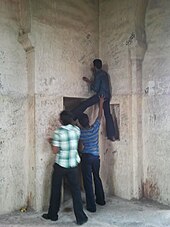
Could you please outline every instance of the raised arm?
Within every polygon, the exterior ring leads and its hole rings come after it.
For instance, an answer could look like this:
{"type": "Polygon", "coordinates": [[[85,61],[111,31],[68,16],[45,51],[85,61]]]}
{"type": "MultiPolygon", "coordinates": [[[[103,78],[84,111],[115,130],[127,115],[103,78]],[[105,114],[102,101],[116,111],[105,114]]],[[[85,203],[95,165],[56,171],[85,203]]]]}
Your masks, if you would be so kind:
{"type": "Polygon", "coordinates": [[[92,84],[94,82],[92,81],[86,77],[83,77],[82,79],[89,84],[92,84]]]}
{"type": "Polygon", "coordinates": [[[98,119],[101,120],[102,116],[103,109],[104,97],[102,96],[100,97],[99,106],[98,119]]]}
{"type": "Polygon", "coordinates": [[[80,140],[79,139],[78,146],[78,152],[81,153],[81,151],[82,151],[84,146],[83,145],[82,141],[80,140]]]}

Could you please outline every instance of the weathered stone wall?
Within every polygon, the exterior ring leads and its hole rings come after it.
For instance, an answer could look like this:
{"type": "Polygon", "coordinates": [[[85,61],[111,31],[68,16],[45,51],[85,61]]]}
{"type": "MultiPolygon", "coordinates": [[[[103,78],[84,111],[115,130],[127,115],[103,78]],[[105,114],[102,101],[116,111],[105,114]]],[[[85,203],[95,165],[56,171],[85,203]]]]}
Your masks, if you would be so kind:
{"type": "MultiPolygon", "coordinates": [[[[99,55],[107,66],[111,78],[112,90],[112,103],[121,103],[126,99],[126,105],[120,105],[120,141],[110,146],[113,153],[105,152],[104,158],[109,161],[103,163],[102,175],[106,178],[105,185],[108,190],[112,190],[117,195],[126,198],[139,198],[143,196],[165,203],[169,204],[170,184],[168,179],[170,175],[169,160],[169,140],[170,136],[169,123],[169,110],[170,106],[168,102],[169,98],[169,15],[170,5],[169,1],[148,1],[142,0],[137,3],[133,1],[104,1],[100,0],[100,18],[99,22],[100,28],[100,32],[99,55]],[[110,165],[105,164],[110,162],[110,165]]],[[[109,151],[109,144],[105,144],[106,151],[109,151]]]]}
{"type": "Polygon", "coordinates": [[[50,187],[52,163],[54,162],[54,155],[51,154],[51,150],[46,140],[46,139],[53,131],[58,121],[58,114],[63,108],[63,97],[89,97],[89,91],[86,83],[82,81],[82,76],[91,76],[90,68],[90,64],[94,58],[98,56],[98,1],[91,1],[77,0],[65,1],[61,0],[45,1],[40,0],[38,1],[31,1],[32,17],[32,22],[31,33],[35,42],[35,108],[36,130],[35,134],[36,148],[36,201],[36,208],[39,209],[48,205],[50,187]]]}
{"type": "Polygon", "coordinates": [[[104,179],[105,187],[109,193],[115,194],[121,197],[128,198],[132,198],[132,151],[130,148],[131,144],[130,119],[131,86],[130,63],[128,58],[129,56],[127,42],[134,31],[133,12],[132,1],[100,1],[99,28],[99,55],[103,62],[110,76],[112,91],[112,97],[111,104],[119,104],[120,108],[120,140],[113,143],[103,140],[101,148],[103,154],[102,163],[102,169],[101,173],[104,179]]]}
{"type": "Polygon", "coordinates": [[[27,175],[28,171],[27,166],[27,124],[27,86],[26,63],[25,53],[22,47],[18,42],[18,11],[19,1],[0,1],[0,74],[0,213],[4,213],[16,209],[18,209],[27,202],[27,182],[28,180],[27,175]]]}
{"type": "Polygon", "coordinates": [[[50,187],[52,164],[54,160],[51,150],[46,140],[52,133],[58,121],[58,114],[63,108],[63,97],[89,97],[89,91],[85,83],[81,80],[82,76],[91,76],[90,64],[93,59],[98,56],[98,1],[83,0],[71,1],[21,1],[0,1],[0,14],[1,18],[0,25],[1,33],[0,42],[1,46],[0,53],[1,75],[0,79],[1,99],[1,113],[3,117],[1,119],[1,166],[0,181],[1,185],[0,189],[1,199],[0,213],[8,212],[26,206],[30,206],[38,210],[48,205],[50,187]]]}
{"type": "MultiPolygon", "coordinates": [[[[130,0],[100,0],[98,5],[98,0],[32,0],[0,1],[0,110],[1,115],[0,122],[0,165],[1,169],[0,176],[0,213],[6,213],[20,208],[24,206],[30,206],[38,210],[47,207],[49,199],[52,164],[55,160],[46,138],[51,135],[58,122],[58,114],[63,108],[63,97],[72,97],[85,98],[90,95],[89,90],[81,78],[91,75],[90,64],[94,58],[99,56],[103,60],[104,68],[109,72],[112,89],[112,96],[111,103],[113,109],[114,103],[119,109],[118,113],[120,121],[120,140],[113,143],[105,140],[105,123],[103,118],[100,134],[101,173],[106,193],[113,194],[129,199],[144,196],[170,205],[170,191],[169,178],[170,172],[169,163],[170,157],[168,152],[170,132],[169,123],[170,119],[168,114],[170,109],[169,100],[169,53],[170,49],[169,38],[170,4],[168,0],[161,1],[145,0],[134,1],[130,0]]],[[[97,113],[94,106],[92,117],[97,113]]]]}
{"type": "Polygon", "coordinates": [[[170,41],[170,3],[168,0],[160,1],[156,1],[150,0],[147,10],[146,17],[146,34],[148,47],[143,64],[143,91],[144,95],[143,104],[143,128],[144,150],[144,156],[143,160],[144,170],[144,195],[149,198],[162,202],[166,204],[170,204],[170,162],[170,154],[169,150],[170,146],[170,104],[169,100],[170,96],[170,41]]]}

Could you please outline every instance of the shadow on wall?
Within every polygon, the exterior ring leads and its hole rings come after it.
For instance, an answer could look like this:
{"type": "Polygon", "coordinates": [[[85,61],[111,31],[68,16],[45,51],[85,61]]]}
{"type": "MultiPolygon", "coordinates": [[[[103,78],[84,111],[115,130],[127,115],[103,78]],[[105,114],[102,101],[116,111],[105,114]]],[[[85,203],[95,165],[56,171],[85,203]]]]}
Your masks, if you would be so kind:
{"type": "Polygon", "coordinates": [[[160,196],[160,190],[157,183],[155,182],[151,179],[146,179],[144,183],[142,184],[143,188],[143,195],[141,195],[145,198],[154,200],[158,200],[160,196]]]}
{"type": "MultiPolygon", "coordinates": [[[[48,210],[48,208],[50,197],[51,182],[53,167],[54,161],[55,163],[55,159],[51,154],[51,156],[46,163],[44,167],[45,169],[43,183],[43,195],[42,208],[44,211],[48,210]]],[[[48,145],[44,146],[44,147],[48,147],[46,146],[48,145]]],[[[49,148],[48,149],[49,151],[49,148]]]]}
{"type": "Polygon", "coordinates": [[[79,105],[79,104],[85,100],[84,98],[80,98],[70,97],[63,97],[63,101],[64,109],[69,111],[73,109],[79,105]]]}
{"type": "MultiPolygon", "coordinates": [[[[49,203],[51,186],[51,182],[52,176],[53,166],[55,162],[55,156],[52,152],[51,147],[48,142],[47,139],[53,136],[54,130],[60,126],[60,124],[58,120],[58,116],[54,115],[56,116],[51,116],[51,117],[48,122],[48,127],[46,131],[46,138],[44,139],[43,148],[43,153],[47,154],[49,159],[45,160],[43,167],[44,169],[43,189],[43,197],[42,206],[43,210],[47,210],[48,208],[49,203]]],[[[43,161],[42,157],[41,160],[42,161],[43,161]]]]}
{"type": "Polygon", "coordinates": [[[109,81],[109,84],[111,96],[112,96],[112,90],[111,81],[110,77],[108,64],[103,64],[103,70],[107,72],[109,81]]]}
{"type": "Polygon", "coordinates": [[[117,151],[115,149],[115,143],[112,142],[106,139],[105,130],[106,132],[105,125],[105,120],[103,120],[102,123],[100,133],[100,148],[101,166],[100,170],[101,169],[100,173],[103,180],[104,190],[106,194],[110,196],[114,195],[114,170],[115,156],[114,156],[117,151]]]}
{"type": "MultiPolygon", "coordinates": [[[[119,104],[111,104],[111,112],[113,119],[115,130],[115,138],[116,140],[120,140],[120,135],[119,131],[120,125],[120,108],[119,104]]],[[[112,89],[110,75],[108,72],[109,70],[108,64],[103,64],[103,70],[107,72],[109,81],[109,85],[111,94],[112,97],[112,89]]]]}
{"type": "Polygon", "coordinates": [[[120,105],[118,104],[112,104],[110,105],[111,111],[111,112],[113,119],[115,130],[115,138],[116,140],[120,140],[120,135],[119,131],[120,127],[120,105]]]}
{"type": "MultiPolygon", "coordinates": [[[[69,111],[73,109],[86,99],[82,98],[68,97],[63,97],[63,103],[64,109],[69,111]]],[[[61,202],[64,202],[70,199],[71,198],[71,194],[69,185],[66,178],[65,180],[64,178],[63,183],[63,192],[62,199],[63,201],[61,202]]],[[[79,174],[81,189],[83,192],[83,183],[82,179],[80,165],[79,168],[79,174]]]]}

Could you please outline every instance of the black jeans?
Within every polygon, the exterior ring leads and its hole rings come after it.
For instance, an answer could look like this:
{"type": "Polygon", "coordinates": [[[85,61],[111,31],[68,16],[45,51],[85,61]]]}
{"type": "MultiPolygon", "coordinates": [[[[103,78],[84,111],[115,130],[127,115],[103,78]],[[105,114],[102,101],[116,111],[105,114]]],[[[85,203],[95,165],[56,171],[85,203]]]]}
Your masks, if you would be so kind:
{"type": "Polygon", "coordinates": [[[88,210],[91,211],[96,211],[96,203],[103,205],[105,204],[105,199],[103,187],[102,182],[99,175],[100,165],[100,160],[98,156],[94,156],[90,154],[83,154],[82,157],[81,165],[83,180],[86,197],[86,205],[88,210]],[[93,180],[94,180],[95,191],[95,195],[94,196],[93,185],[93,180]],[[95,200],[96,198],[96,202],[95,204],[95,200]],[[93,174],[93,178],[92,177],[93,174]]]}
{"type": "Polygon", "coordinates": [[[61,190],[62,180],[64,176],[67,178],[71,191],[73,202],[74,213],[76,217],[77,222],[80,222],[87,219],[87,217],[83,210],[83,207],[81,195],[79,178],[78,167],[68,168],[64,168],[55,163],[54,166],[52,177],[51,193],[50,204],[48,212],[48,216],[51,218],[55,218],[58,217],[59,207],[60,209],[61,194],[61,190]]]}
{"type": "MultiPolygon", "coordinates": [[[[112,116],[110,112],[110,99],[107,98],[104,102],[103,105],[104,113],[106,121],[106,130],[107,138],[109,139],[113,139],[111,138],[115,137],[115,128],[112,116]]],[[[74,120],[78,119],[85,110],[89,107],[99,102],[99,96],[97,95],[95,95],[82,102],[79,106],[72,110],[71,109],[72,114],[73,112],[74,120]]]]}

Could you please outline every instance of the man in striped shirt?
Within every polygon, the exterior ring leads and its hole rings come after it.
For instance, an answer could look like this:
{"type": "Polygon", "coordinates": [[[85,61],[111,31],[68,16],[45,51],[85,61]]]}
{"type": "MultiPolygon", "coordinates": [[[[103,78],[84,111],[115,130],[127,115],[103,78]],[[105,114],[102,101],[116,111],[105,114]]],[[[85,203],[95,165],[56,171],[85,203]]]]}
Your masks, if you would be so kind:
{"type": "Polygon", "coordinates": [[[103,189],[102,182],[99,175],[100,166],[99,149],[98,143],[100,122],[102,115],[102,111],[104,99],[103,97],[100,97],[99,111],[98,116],[93,125],[91,127],[89,124],[89,119],[87,114],[82,114],[80,118],[79,117],[79,122],[82,127],[81,129],[80,142],[80,150],[82,150],[82,160],[81,165],[83,180],[86,197],[86,207],[88,211],[92,212],[96,212],[96,203],[98,204],[101,205],[105,205],[105,198],[103,189]],[[94,180],[95,192],[95,196],[94,195],[93,188],[93,184],[92,178],[93,180],[94,180]],[[96,201],[95,203],[95,198],[96,196],[96,201]],[[93,179],[92,177],[92,173],[93,175],[93,179]]]}
{"type": "Polygon", "coordinates": [[[73,125],[72,114],[67,111],[62,111],[60,114],[60,121],[62,125],[60,128],[56,129],[53,138],[48,141],[51,143],[53,153],[56,154],[56,158],[53,171],[52,178],[51,194],[50,203],[49,209],[47,214],[43,214],[42,217],[45,219],[49,219],[53,221],[58,221],[58,214],[60,206],[61,194],[61,188],[62,180],[64,176],[67,178],[71,191],[73,202],[74,211],[76,218],[77,224],[80,225],[84,224],[88,219],[86,215],[83,210],[80,187],[78,168],[77,166],[80,161],[80,159],[77,148],[78,148],[78,143],[80,135],[80,130],[77,126],[73,125]]]}

